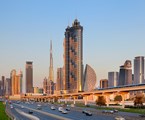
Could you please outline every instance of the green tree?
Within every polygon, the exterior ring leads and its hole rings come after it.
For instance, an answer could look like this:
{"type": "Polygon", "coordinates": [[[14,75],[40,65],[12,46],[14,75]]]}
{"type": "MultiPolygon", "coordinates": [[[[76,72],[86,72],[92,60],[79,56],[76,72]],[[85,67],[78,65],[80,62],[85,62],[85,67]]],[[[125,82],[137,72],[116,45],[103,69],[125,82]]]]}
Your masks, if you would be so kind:
{"type": "Polygon", "coordinates": [[[137,107],[142,106],[143,106],[144,99],[144,95],[142,94],[137,94],[135,97],[134,102],[134,106],[139,106],[137,107]]]}
{"type": "Polygon", "coordinates": [[[98,99],[96,101],[96,105],[97,105],[101,106],[106,105],[106,98],[105,100],[104,96],[98,96],[98,99]]]}
{"type": "Polygon", "coordinates": [[[122,101],[122,96],[120,95],[116,95],[114,99],[114,101],[118,101],[118,102],[122,101]]]}

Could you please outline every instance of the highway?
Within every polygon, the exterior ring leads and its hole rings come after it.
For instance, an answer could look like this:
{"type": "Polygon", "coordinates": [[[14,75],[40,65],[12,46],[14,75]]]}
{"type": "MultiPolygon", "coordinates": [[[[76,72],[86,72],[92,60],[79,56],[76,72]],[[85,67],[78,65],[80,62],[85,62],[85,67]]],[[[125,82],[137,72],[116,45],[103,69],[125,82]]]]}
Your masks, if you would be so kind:
{"type": "MultiPolygon", "coordinates": [[[[18,120],[29,120],[31,119],[27,117],[20,114],[16,111],[17,109],[26,113],[28,113],[29,110],[32,110],[33,112],[33,114],[31,114],[41,120],[115,120],[115,117],[118,116],[126,116],[128,115],[132,118],[127,118],[127,120],[136,120],[137,115],[131,113],[127,113],[121,112],[113,114],[103,114],[102,111],[98,110],[91,111],[93,109],[87,108],[88,109],[92,112],[93,115],[91,116],[86,116],[86,115],[82,113],[83,108],[81,108],[75,107],[70,109],[72,110],[68,111],[68,114],[63,114],[57,110],[60,105],[54,105],[56,108],[56,110],[52,110],[49,108],[53,105],[49,103],[44,103],[26,102],[22,102],[18,104],[16,103],[12,103],[14,107],[14,108],[11,109],[12,113],[16,115],[17,118],[21,118],[18,120]],[[38,110],[37,107],[39,105],[41,105],[42,110],[38,110]],[[24,108],[21,108],[21,106],[24,106],[24,108]]],[[[137,119],[140,120],[140,118],[137,119]]]]}
{"type": "Polygon", "coordinates": [[[51,111],[50,106],[52,106],[46,103],[45,104],[43,103],[32,103],[34,104],[28,103],[21,103],[19,104],[13,103],[14,108],[11,109],[13,113],[14,114],[19,118],[21,119],[19,120],[31,120],[25,116],[20,115],[15,109],[18,109],[26,113],[28,113],[28,112],[30,108],[33,112],[32,116],[33,115],[37,117],[41,120],[59,120],[61,119],[65,120],[66,117],[66,120],[107,120],[105,119],[110,120],[114,120],[114,117],[112,116],[106,116],[102,115],[94,114],[91,116],[87,116],[84,114],[83,114],[81,110],[75,110],[74,108],[69,111],[68,114],[62,114],[62,113],[58,111],[58,106],[56,106],[56,110],[52,110],[51,111]],[[43,109],[39,110],[36,109],[38,104],[40,105],[41,104],[43,109]],[[50,114],[54,115],[54,117],[53,117],[49,115],[47,115],[47,113],[50,114]],[[21,106],[24,106],[24,108],[21,108],[21,106]],[[61,116],[58,118],[56,117],[61,116]],[[58,116],[55,116],[56,114],[58,116]]]}

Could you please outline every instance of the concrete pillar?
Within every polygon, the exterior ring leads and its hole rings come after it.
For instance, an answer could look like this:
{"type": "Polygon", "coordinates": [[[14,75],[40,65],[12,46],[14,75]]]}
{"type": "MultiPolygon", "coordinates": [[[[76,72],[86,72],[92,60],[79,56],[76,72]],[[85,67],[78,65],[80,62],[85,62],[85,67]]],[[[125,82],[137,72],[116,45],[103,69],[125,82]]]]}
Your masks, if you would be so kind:
{"type": "Polygon", "coordinates": [[[110,96],[108,95],[106,95],[106,99],[107,107],[109,107],[110,100],[110,96]]]}
{"type": "Polygon", "coordinates": [[[53,104],[55,102],[55,98],[53,98],[52,100],[53,104]]]}
{"type": "Polygon", "coordinates": [[[75,97],[73,97],[73,104],[75,105],[76,104],[75,97]]]}
{"type": "Polygon", "coordinates": [[[96,97],[94,94],[92,96],[93,98],[94,103],[96,101],[96,97]]]}
{"type": "Polygon", "coordinates": [[[88,96],[85,96],[85,105],[87,105],[88,100],[88,96]]]}
{"type": "Polygon", "coordinates": [[[67,98],[65,98],[65,104],[67,104],[67,98]]]}
{"type": "Polygon", "coordinates": [[[124,94],[120,96],[122,96],[122,108],[125,108],[125,95],[124,94]]]}

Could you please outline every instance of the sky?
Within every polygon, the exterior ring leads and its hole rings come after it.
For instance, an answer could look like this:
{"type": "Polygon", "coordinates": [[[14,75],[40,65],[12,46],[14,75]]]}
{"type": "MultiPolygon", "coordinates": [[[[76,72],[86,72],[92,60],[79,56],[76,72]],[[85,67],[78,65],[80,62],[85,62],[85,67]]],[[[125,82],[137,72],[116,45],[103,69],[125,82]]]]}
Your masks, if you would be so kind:
{"type": "Polygon", "coordinates": [[[133,61],[134,57],[139,56],[145,56],[145,0],[1,0],[0,3],[0,76],[4,75],[6,78],[10,77],[10,73],[12,69],[16,69],[17,73],[21,70],[23,71],[23,90],[25,87],[25,65],[26,61],[33,61],[34,79],[34,86],[42,87],[43,78],[48,77],[49,69],[49,59],[50,39],[53,43],[53,61],[54,65],[55,81],[56,79],[56,72],[57,68],[63,66],[63,44],[65,28],[69,25],[71,26],[73,21],[77,18],[80,22],[83,27],[83,61],[84,65],[88,64],[95,70],[97,77],[97,81],[104,78],[108,78],[108,72],[113,71],[119,71],[119,66],[123,65],[126,60],[131,60],[133,66],[133,61]]]}

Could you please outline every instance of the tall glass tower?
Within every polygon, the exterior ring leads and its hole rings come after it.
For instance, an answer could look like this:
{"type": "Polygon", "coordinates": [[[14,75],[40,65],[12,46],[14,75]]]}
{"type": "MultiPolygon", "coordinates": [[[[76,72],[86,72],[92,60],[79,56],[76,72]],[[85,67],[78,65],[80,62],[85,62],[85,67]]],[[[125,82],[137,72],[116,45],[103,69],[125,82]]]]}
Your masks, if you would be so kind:
{"type": "Polygon", "coordinates": [[[27,61],[26,64],[26,93],[33,93],[33,62],[29,61],[27,61]]]}
{"type": "Polygon", "coordinates": [[[50,62],[49,71],[49,75],[47,85],[47,94],[52,95],[50,94],[54,94],[54,78],[53,65],[53,61],[52,48],[52,41],[50,41],[50,62]]]}
{"type": "Polygon", "coordinates": [[[137,56],[139,57],[135,57],[134,62],[134,84],[140,84],[145,83],[144,76],[144,57],[142,56],[137,56]]]}
{"type": "Polygon", "coordinates": [[[82,84],[83,77],[82,79],[83,73],[83,28],[80,24],[77,19],[75,19],[72,25],[72,27],[67,27],[65,32],[64,47],[64,89],[68,92],[77,92],[82,91],[82,84]]]}
{"type": "Polygon", "coordinates": [[[130,60],[126,60],[124,64],[125,65],[120,66],[119,78],[118,85],[119,86],[128,85],[132,84],[132,67],[131,69],[132,65],[130,60]]]}

